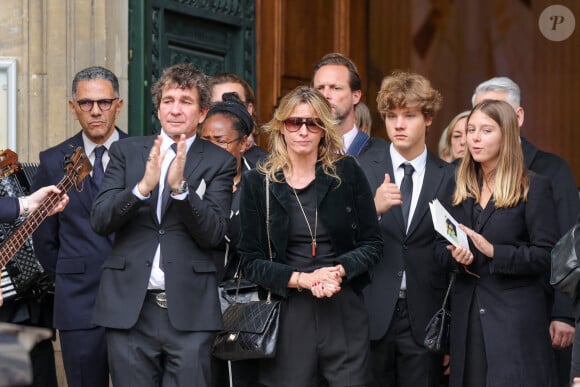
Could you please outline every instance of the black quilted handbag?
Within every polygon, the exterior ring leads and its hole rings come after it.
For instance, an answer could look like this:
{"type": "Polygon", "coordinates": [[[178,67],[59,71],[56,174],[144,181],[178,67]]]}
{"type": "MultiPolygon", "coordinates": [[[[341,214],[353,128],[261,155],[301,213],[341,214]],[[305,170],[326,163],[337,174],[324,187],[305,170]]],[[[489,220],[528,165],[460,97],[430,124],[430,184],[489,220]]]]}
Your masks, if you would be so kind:
{"type": "Polygon", "coordinates": [[[221,359],[234,361],[238,360],[264,358],[273,358],[276,353],[276,344],[279,327],[279,316],[280,302],[272,300],[262,300],[245,303],[235,303],[228,307],[223,315],[225,329],[216,335],[213,348],[213,355],[221,359]]]}
{"type": "MultiPolygon", "coordinates": [[[[271,291],[268,291],[267,300],[252,301],[244,303],[236,300],[223,312],[224,330],[216,335],[213,347],[213,355],[218,358],[232,361],[249,359],[270,358],[276,356],[276,346],[279,328],[280,301],[271,299],[271,291]]],[[[272,258],[272,254],[270,242],[269,223],[269,200],[268,179],[266,176],[266,221],[270,262],[272,258]]],[[[239,294],[241,279],[241,274],[238,283],[237,296],[239,294]]]]}
{"type": "Polygon", "coordinates": [[[448,308],[448,298],[455,279],[456,273],[452,273],[446,294],[443,303],[442,308],[436,312],[427,325],[426,329],[426,333],[424,341],[424,346],[431,352],[442,354],[449,353],[449,343],[450,325],[451,313],[448,308]]]}

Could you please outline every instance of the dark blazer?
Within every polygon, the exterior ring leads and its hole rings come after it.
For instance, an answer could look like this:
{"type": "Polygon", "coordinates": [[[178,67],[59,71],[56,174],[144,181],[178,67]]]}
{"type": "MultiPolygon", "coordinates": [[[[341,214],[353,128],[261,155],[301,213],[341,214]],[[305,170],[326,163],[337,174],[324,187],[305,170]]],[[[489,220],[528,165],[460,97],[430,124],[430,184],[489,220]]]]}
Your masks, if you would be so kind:
{"type": "Polygon", "coordinates": [[[387,147],[389,143],[382,138],[374,137],[370,137],[362,149],[360,150],[359,155],[355,156],[357,160],[361,157],[366,153],[368,153],[367,157],[373,157],[372,155],[382,152],[387,147]]]}
{"type": "Polygon", "coordinates": [[[146,162],[155,136],[129,138],[115,143],[110,150],[111,158],[98,196],[93,206],[91,222],[93,228],[100,236],[115,232],[115,240],[112,251],[105,260],[93,320],[97,324],[110,328],[129,329],[136,323],[146,295],[154,254],[159,244],[163,256],[169,320],[176,329],[187,331],[209,331],[222,329],[222,319],[217,291],[216,268],[210,250],[218,245],[224,236],[230,211],[232,183],[236,170],[235,160],[227,151],[197,137],[188,151],[184,175],[188,184],[189,194],[185,200],[169,199],[160,224],[157,219],[156,206],[159,193],[157,187],[146,200],[141,200],[131,192],[144,174],[146,162]],[[205,185],[205,191],[202,198],[195,192],[205,185]]]}
{"type": "Polygon", "coordinates": [[[243,158],[242,162],[247,161],[249,168],[254,168],[258,162],[262,161],[268,156],[268,152],[262,148],[256,145],[254,145],[243,154],[243,158]]]}
{"type": "Polygon", "coordinates": [[[14,197],[0,197],[0,222],[4,222],[8,223],[12,222],[18,218],[20,210],[18,198],[14,197]]]}
{"type": "MultiPolygon", "coordinates": [[[[577,215],[580,214],[580,199],[576,185],[574,176],[568,164],[564,159],[557,155],[552,153],[541,151],[532,144],[522,137],[521,144],[524,155],[524,161],[527,168],[549,179],[551,183],[556,207],[556,211],[560,236],[563,236],[575,223],[577,215]]],[[[563,293],[555,291],[549,284],[549,280],[547,280],[546,290],[553,304],[551,308],[551,319],[564,321],[574,326],[572,307],[572,300],[563,293]]]]}
{"type": "MultiPolygon", "coordinates": [[[[423,343],[426,325],[433,315],[441,306],[447,284],[447,272],[437,265],[433,258],[433,251],[436,234],[434,230],[428,203],[439,195],[446,182],[453,177],[454,167],[428,152],[426,163],[425,175],[417,205],[407,233],[406,233],[400,206],[394,207],[382,215],[379,223],[384,241],[384,259],[371,270],[372,282],[364,291],[370,319],[370,340],[378,340],[385,335],[391,322],[397,301],[403,273],[406,272],[407,294],[407,301],[413,337],[419,345],[423,343]]],[[[384,147],[361,154],[358,159],[369,181],[373,195],[384,180],[385,173],[389,174],[394,182],[394,177],[389,144],[385,143],[384,147]]]]}
{"type": "MultiPolygon", "coordinates": [[[[33,235],[34,246],[37,258],[55,282],[54,324],[56,328],[65,330],[88,329],[95,327],[91,320],[96,295],[105,257],[109,254],[112,243],[112,236],[101,236],[94,233],[90,225],[90,210],[97,193],[88,176],[84,181],[80,193],[72,188],[68,193],[70,201],[64,211],[47,218],[38,228],[33,235]]],[[[64,157],[71,155],[78,146],[83,147],[82,131],[74,136],[55,146],[40,153],[40,164],[31,187],[32,192],[44,186],[58,183],[64,175],[64,157]]],[[[125,133],[117,129],[120,138],[127,137],[125,133]]]]}
{"type": "Polygon", "coordinates": [[[475,301],[480,314],[488,365],[487,384],[493,386],[555,386],[553,353],[549,333],[543,284],[545,273],[550,270],[550,251],[559,236],[552,191],[548,180],[538,175],[531,175],[528,201],[511,208],[496,209],[493,200],[489,201],[478,222],[473,216],[474,200],[468,199],[456,207],[450,204],[454,183],[449,184],[445,194],[440,197],[442,203],[456,220],[484,236],[494,247],[494,256],[492,260],[484,256],[470,243],[475,263],[469,266],[469,270],[478,274],[480,279],[468,274],[456,262],[446,248],[448,242],[442,237],[437,238],[436,259],[443,268],[459,272],[451,295],[451,366],[450,387],[463,386],[463,377],[466,339],[468,334],[469,306],[475,301]]]}
{"type": "MultiPolygon", "coordinates": [[[[349,285],[358,290],[368,283],[368,270],[381,259],[382,245],[373,199],[367,182],[362,171],[354,159],[347,156],[337,162],[337,173],[341,180],[341,184],[337,186],[336,180],[323,173],[319,164],[316,169],[316,189],[319,221],[326,227],[336,256],[335,263],[344,265],[347,275],[343,280],[343,286],[349,285]]],[[[287,264],[288,226],[289,228],[288,203],[291,198],[285,183],[270,182],[270,231],[273,265],[269,261],[266,227],[265,176],[256,170],[251,170],[243,176],[241,194],[241,238],[238,247],[238,252],[242,258],[244,274],[248,279],[282,297],[287,297],[291,290],[287,286],[290,276],[295,269],[287,264]]],[[[280,171],[279,176],[284,179],[280,171]]]]}

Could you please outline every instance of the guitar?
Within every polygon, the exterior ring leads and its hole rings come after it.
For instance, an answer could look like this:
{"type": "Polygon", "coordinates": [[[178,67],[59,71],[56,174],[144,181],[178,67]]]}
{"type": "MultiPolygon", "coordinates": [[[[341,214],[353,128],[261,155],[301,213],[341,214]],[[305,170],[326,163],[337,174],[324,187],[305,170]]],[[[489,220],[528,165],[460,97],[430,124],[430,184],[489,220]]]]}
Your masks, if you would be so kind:
{"type": "Polygon", "coordinates": [[[4,178],[10,174],[15,173],[20,171],[20,165],[18,162],[18,158],[16,153],[9,149],[4,150],[0,151],[0,179],[4,178]]]}
{"type": "Polygon", "coordinates": [[[13,231],[0,247],[0,268],[4,267],[20,249],[38,227],[46,218],[51,210],[59,201],[61,196],[73,187],[78,191],[81,191],[80,184],[92,169],[91,164],[82,147],[77,147],[74,153],[70,156],[65,157],[65,174],[61,180],[56,186],[61,190],[61,194],[52,194],[47,197],[34,212],[33,212],[17,227],[13,231]]]}

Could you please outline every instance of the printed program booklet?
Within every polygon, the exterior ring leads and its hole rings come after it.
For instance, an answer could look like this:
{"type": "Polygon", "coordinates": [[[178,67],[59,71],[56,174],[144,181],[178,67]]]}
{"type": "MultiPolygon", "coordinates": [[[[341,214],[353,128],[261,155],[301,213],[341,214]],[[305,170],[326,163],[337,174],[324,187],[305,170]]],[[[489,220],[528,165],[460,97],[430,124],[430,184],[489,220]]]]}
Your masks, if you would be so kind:
{"type": "Polygon", "coordinates": [[[439,199],[435,199],[429,203],[433,222],[435,230],[445,237],[449,242],[455,246],[461,246],[469,249],[468,239],[466,233],[460,229],[459,224],[448,212],[438,200],[439,199]]]}

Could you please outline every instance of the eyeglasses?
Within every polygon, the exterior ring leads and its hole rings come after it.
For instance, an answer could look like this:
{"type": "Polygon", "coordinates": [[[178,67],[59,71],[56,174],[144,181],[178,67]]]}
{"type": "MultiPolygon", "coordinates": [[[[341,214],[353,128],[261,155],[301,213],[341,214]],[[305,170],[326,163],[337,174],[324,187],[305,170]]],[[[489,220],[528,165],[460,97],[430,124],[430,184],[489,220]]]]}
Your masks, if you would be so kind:
{"type": "Polygon", "coordinates": [[[316,118],[288,117],[284,122],[285,128],[290,132],[296,132],[301,129],[302,125],[306,125],[307,130],[313,133],[319,133],[324,128],[324,124],[320,119],[316,118]]]}
{"type": "Polygon", "coordinates": [[[229,145],[233,143],[238,142],[242,140],[242,138],[238,137],[240,138],[237,138],[228,142],[222,140],[218,140],[214,142],[213,143],[227,150],[229,145]]]}
{"type": "Polygon", "coordinates": [[[105,99],[95,100],[85,99],[77,101],[77,102],[82,112],[87,112],[93,109],[95,102],[98,106],[101,111],[109,111],[114,101],[118,99],[119,98],[114,98],[112,99],[105,99]]]}

